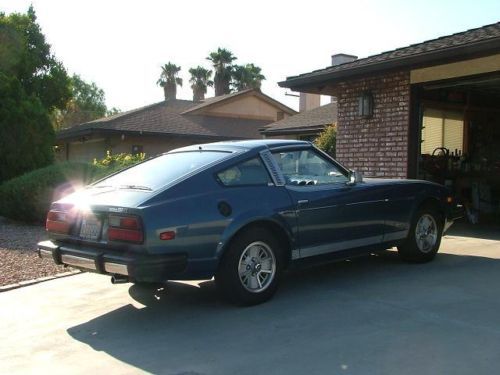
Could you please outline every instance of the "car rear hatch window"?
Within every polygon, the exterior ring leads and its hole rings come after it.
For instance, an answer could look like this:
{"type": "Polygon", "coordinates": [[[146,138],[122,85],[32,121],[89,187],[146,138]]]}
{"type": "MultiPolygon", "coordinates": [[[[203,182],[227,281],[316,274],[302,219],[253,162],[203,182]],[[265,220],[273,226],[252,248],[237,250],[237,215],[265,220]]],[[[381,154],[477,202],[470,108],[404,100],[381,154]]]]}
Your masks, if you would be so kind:
{"type": "Polygon", "coordinates": [[[165,154],[130,168],[124,171],[104,179],[91,186],[95,188],[115,187],[114,188],[150,191],[159,189],[180,178],[223,159],[231,154],[230,152],[218,151],[191,151],[165,154]]]}

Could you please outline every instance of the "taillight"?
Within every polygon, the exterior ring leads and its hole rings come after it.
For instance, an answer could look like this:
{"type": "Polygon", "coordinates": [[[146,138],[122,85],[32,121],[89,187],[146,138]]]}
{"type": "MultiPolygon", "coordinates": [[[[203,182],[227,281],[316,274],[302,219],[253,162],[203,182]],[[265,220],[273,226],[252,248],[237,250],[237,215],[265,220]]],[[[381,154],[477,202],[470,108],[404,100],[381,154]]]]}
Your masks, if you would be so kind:
{"type": "Polygon", "coordinates": [[[138,243],[142,243],[144,239],[142,227],[141,223],[138,217],[132,216],[109,215],[108,220],[108,240],[113,241],[121,241],[138,243]]]}
{"type": "Polygon", "coordinates": [[[46,230],[49,232],[63,234],[69,234],[71,224],[73,220],[73,216],[69,209],[72,207],[66,207],[59,205],[54,204],[51,208],[47,215],[46,224],[46,230]]]}

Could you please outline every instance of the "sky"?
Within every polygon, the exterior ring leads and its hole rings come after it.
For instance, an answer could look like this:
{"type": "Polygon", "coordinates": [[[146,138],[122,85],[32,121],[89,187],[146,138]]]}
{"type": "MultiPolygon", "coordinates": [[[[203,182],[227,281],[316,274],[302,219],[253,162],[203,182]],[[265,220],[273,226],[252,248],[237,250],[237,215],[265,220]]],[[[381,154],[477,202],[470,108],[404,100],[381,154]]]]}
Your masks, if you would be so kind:
{"type": "MultiPolygon", "coordinates": [[[[77,73],[85,80],[94,82],[105,91],[107,106],[128,110],[163,100],[163,89],[156,85],[162,65],[170,61],[182,67],[180,76],[184,81],[183,87],[178,89],[177,99],[192,99],[188,69],[200,65],[209,68],[208,54],[220,47],[229,49],[239,59],[234,62],[240,64],[253,63],[261,67],[266,78],[261,91],[297,110],[299,98],[285,94],[292,92],[279,87],[277,83],[291,76],[330,66],[331,54],[340,53],[352,54],[361,58],[389,50],[500,21],[500,0],[420,0],[416,1],[390,0],[369,1],[357,0],[346,1],[326,0],[295,1],[265,0],[240,1],[236,0],[162,0],[0,0],[0,10],[8,14],[12,12],[26,12],[32,2],[41,27],[55,55],[64,65],[70,74],[77,73]]],[[[213,96],[213,90],[209,89],[207,97],[213,96]]]]}

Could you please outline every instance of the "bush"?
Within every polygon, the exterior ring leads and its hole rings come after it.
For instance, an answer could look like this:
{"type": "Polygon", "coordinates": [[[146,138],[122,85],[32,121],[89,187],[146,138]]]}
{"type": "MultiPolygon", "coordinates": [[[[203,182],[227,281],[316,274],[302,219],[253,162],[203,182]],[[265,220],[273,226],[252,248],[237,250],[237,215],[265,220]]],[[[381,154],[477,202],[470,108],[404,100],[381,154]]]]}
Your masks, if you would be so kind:
{"type": "Polygon", "coordinates": [[[0,215],[16,220],[28,222],[41,223],[45,221],[46,215],[52,201],[56,200],[72,192],[78,188],[89,184],[119,170],[132,165],[144,159],[144,154],[135,156],[126,154],[111,155],[108,151],[106,158],[92,163],[84,163],[70,162],[58,163],[33,171],[12,179],[0,185],[0,215]]]}
{"type": "Polygon", "coordinates": [[[12,179],[0,185],[0,215],[17,220],[29,222],[38,222],[40,223],[44,221],[51,202],[72,191],[78,187],[89,183],[95,179],[99,171],[95,166],[85,163],[64,162],[55,164],[33,171],[12,179]]]}
{"type": "Polygon", "coordinates": [[[333,157],[335,157],[336,153],[336,124],[332,124],[325,129],[314,141],[317,147],[319,148],[333,157]]]}
{"type": "Polygon", "coordinates": [[[145,159],[145,154],[141,153],[136,155],[122,153],[120,154],[112,155],[108,150],[106,157],[100,160],[94,159],[93,164],[97,169],[103,173],[102,177],[133,165],[139,163],[145,159]]]}

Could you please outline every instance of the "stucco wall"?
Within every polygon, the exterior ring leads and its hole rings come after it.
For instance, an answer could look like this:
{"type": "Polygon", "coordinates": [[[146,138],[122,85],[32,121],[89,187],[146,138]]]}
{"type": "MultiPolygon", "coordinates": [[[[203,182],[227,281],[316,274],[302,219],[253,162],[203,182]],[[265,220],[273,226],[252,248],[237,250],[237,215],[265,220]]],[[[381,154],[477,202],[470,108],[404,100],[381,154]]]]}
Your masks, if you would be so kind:
{"type": "Polygon", "coordinates": [[[100,159],[106,155],[108,149],[114,154],[121,153],[132,153],[132,146],[136,145],[143,146],[143,151],[149,157],[169,151],[173,149],[193,144],[204,143],[204,141],[198,138],[182,137],[166,137],[144,136],[129,136],[125,135],[124,138],[117,134],[105,138],[101,137],[92,138],[84,142],[77,141],[66,143],[58,142],[59,150],[55,157],[59,161],[69,160],[72,161],[91,161],[95,158],[100,159]]]}
{"type": "Polygon", "coordinates": [[[109,143],[112,153],[131,153],[133,145],[143,145],[143,151],[148,156],[152,156],[166,152],[176,148],[199,143],[204,143],[202,140],[194,138],[182,137],[163,137],[141,136],[127,136],[122,140],[120,136],[111,138],[109,143]]]}
{"type": "Polygon", "coordinates": [[[337,159],[350,168],[361,171],[365,176],[399,178],[407,178],[408,160],[409,110],[410,92],[410,71],[402,71],[378,76],[348,81],[340,83],[338,87],[337,159]],[[374,112],[371,118],[365,119],[358,115],[358,98],[366,90],[372,91],[374,102],[374,112]]]}
{"type": "MultiPolygon", "coordinates": [[[[277,114],[280,110],[280,109],[255,96],[247,96],[213,108],[203,114],[208,114],[225,117],[238,117],[263,120],[274,121],[278,120],[277,114]]],[[[283,118],[290,116],[285,112],[283,118]]]]}

